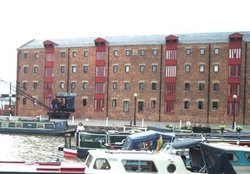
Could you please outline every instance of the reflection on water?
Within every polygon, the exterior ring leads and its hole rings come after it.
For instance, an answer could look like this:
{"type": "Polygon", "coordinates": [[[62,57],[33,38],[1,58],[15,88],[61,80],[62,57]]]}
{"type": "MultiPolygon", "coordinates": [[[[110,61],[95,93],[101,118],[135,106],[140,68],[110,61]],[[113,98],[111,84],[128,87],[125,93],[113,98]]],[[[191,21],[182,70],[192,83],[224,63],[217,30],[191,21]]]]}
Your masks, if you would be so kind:
{"type": "Polygon", "coordinates": [[[58,146],[62,146],[64,143],[64,137],[60,136],[49,136],[27,135],[22,135],[4,134],[0,134],[0,160],[5,160],[38,161],[55,161],[58,159],[61,161],[68,161],[68,159],[63,159],[63,152],[59,151],[58,150],[58,146]]]}

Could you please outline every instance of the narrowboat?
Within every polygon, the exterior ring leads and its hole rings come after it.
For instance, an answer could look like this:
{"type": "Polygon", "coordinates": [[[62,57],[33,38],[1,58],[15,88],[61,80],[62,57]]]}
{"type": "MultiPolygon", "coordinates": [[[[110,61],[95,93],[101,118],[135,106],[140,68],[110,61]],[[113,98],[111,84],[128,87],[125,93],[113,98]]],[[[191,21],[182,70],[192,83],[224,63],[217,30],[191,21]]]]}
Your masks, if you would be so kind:
{"type": "Polygon", "coordinates": [[[27,161],[29,162],[21,161],[0,161],[0,174],[84,174],[85,172],[85,166],[83,162],[33,162],[27,161]]]}
{"type": "Polygon", "coordinates": [[[71,136],[66,134],[65,137],[65,143],[63,149],[64,157],[69,158],[86,158],[88,154],[88,150],[95,149],[121,149],[124,142],[127,137],[127,136],[131,134],[126,132],[110,131],[81,131],[77,133],[75,141],[77,145],[72,145],[71,139],[72,137],[71,136]]]}
{"type": "Polygon", "coordinates": [[[0,119],[0,133],[27,134],[49,135],[54,136],[63,135],[66,133],[74,134],[75,130],[76,129],[70,129],[66,120],[53,120],[55,121],[50,120],[34,119],[27,119],[20,118],[16,119],[0,119]]]}

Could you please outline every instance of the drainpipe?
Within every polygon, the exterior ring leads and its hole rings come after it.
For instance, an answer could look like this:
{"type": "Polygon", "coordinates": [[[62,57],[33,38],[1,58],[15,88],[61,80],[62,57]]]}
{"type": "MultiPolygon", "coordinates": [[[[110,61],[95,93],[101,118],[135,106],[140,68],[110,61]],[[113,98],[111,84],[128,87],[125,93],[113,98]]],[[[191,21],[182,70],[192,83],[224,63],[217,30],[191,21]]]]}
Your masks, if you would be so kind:
{"type": "Polygon", "coordinates": [[[211,46],[209,43],[209,47],[208,62],[208,88],[207,92],[208,90],[207,97],[207,116],[206,120],[207,124],[209,123],[210,107],[210,94],[211,78],[211,46]]]}
{"type": "Polygon", "coordinates": [[[162,44],[160,49],[161,49],[160,53],[161,51],[160,61],[161,59],[160,64],[160,78],[159,93],[159,107],[158,105],[159,109],[159,112],[158,115],[159,113],[158,117],[158,121],[161,122],[161,110],[162,96],[162,80],[163,82],[162,75],[162,71],[163,67],[162,69],[163,61],[163,46],[162,44]]]}
{"type": "Polygon", "coordinates": [[[67,56],[68,60],[67,72],[66,83],[67,83],[66,86],[66,92],[69,92],[69,86],[70,72],[71,68],[70,70],[70,48],[68,48],[68,58],[67,56]]]}
{"type": "Polygon", "coordinates": [[[245,43],[245,62],[244,67],[245,65],[244,70],[244,86],[243,91],[244,89],[243,93],[244,97],[243,95],[243,120],[242,124],[244,125],[245,124],[246,108],[246,104],[247,102],[246,103],[247,98],[246,100],[247,95],[246,97],[247,87],[247,59],[248,61],[247,56],[248,58],[247,53],[248,53],[247,50],[248,45],[249,44],[245,43]]]}
{"type": "Polygon", "coordinates": [[[110,52],[110,48],[108,45],[108,49],[107,53],[108,51],[107,60],[107,65],[105,65],[107,68],[107,86],[106,84],[107,88],[106,92],[107,90],[106,95],[107,93],[106,100],[106,112],[105,117],[106,115],[106,121],[108,121],[109,106],[108,108],[109,104],[108,106],[109,98],[108,100],[109,94],[109,71],[110,67],[109,62],[110,57],[109,50],[110,52]]]}

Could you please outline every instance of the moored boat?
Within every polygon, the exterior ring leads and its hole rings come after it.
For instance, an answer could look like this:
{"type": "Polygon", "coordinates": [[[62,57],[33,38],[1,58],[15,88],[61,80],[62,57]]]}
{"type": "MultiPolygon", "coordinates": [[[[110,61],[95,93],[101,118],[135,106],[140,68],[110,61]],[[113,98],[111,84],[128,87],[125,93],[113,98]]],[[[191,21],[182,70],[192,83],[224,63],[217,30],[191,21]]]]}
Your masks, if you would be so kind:
{"type": "MultiPolygon", "coordinates": [[[[209,158],[214,163],[204,162],[202,168],[197,169],[195,166],[186,166],[181,156],[172,154],[168,154],[159,152],[151,151],[144,151],[110,150],[99,149],[97,150],[90,150],[87,158],[85,162],[85,174],[116,174],[119,170],[119,174],[151,173],[155,173],[164,174],[162,173],[171,174],[173,173],[178,174],[191,174],[202,173],[215,174],[214,170],[220,171],[218,173],[236,174],[230,163],[226,157],[225,159],[225,154],[218,154],[209,158]],[[220,159],[220,163],[216,163],[214,162],[220,159]]],[[[204,155],[202,154],[203,159],[207,158],[206,154],[204,155]]]]}
{"type": "Polygon", "coordinates": [[[0,173],[3,174],[84,174],[85,172],[85,166],[83,162],[33,162],[15,161],[0,161],[0,173]]]}
{"type": "Polygon", "coordinates": [[[59,135],[63,135],[67,133],[74,134],[75,130],[76,129],[70,129],[66,120],[44,120],[39,118],[35,119],[27,119],[20,118],[16,119],[0,119],[0,133],[5,133],[24,134],[30,134],[49,135],[55,136],[59,135]]]}
{"type": "Polygon", "coordinates": [[[197,168],[202,168],[203,164],[207,162],[208,163],[212,163],[216,162],[216,160],[212,161],[207,161],[210,160],[215,156],[220,156],[217,154],[223,154],[225,158],[229,161],[236,172],[241,174],[245,174],[249,173],[250,169],[250,147],[246,146],[238,145],[234,145],[229,143],[221,142],[214,143],[208,142],[202,142],[201,140],[193,139],[183,139],[185,140],[176,141],[170,144],[166,144],[165,148],[162,148],[161,152],[165,152],[165,153],[177,155],[181,156],[187,165],[192,165],[196,167],[197,168]],[[206,156],[208,158],[202,158],[202,156],[206,156]]]}
{"type": "Polygon", "coordinates": [[[65,144],[63,149],[64,157],[69,158],[86,158],[88,154],[88,150],[95,149],[104,149],[102,148],[109,149],[118,149],[122,148],[122,146],[126,138],[130,134],[126,132],[108,131],[81,131],[77,133],[75,143],[76,141],[76,145],[72,145],[71,138],[73,138],[69,135],[65,135],[65,144]]]}

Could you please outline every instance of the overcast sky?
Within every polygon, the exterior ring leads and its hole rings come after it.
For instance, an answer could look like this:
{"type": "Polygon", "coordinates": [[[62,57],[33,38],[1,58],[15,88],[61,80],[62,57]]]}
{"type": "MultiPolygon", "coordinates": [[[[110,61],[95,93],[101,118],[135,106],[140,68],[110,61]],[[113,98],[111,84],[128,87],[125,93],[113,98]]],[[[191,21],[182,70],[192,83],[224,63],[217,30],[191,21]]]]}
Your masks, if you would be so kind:
{"type": "MultiPolygon", "coordinates": [[[[17,48],[23,44],[33,39],[73,38],[78,37],[87,37],[91,36],[96,37],[114,36],[137,35],[171,34],[186,33],[215,32],[221,32],[228,31],[232,32],[243,31],[249,31],[250,27],[250,1],[246,0],[150,0],[0,0],[0,19],[1,24],[0,35],[1,62],[0,66],[0,79],[16,84],[16,70],[17,48]]],[[[4,87],[0,85],[1,90],[4,87]]]]}

